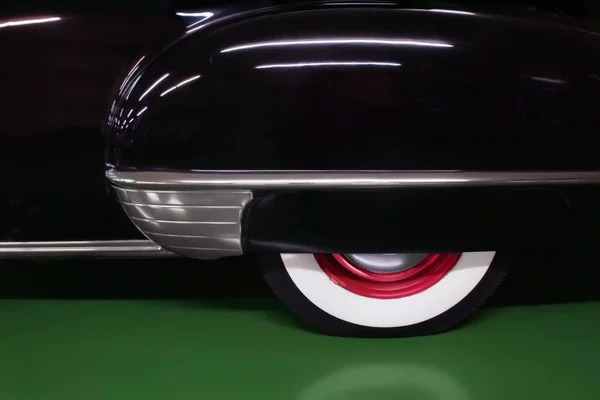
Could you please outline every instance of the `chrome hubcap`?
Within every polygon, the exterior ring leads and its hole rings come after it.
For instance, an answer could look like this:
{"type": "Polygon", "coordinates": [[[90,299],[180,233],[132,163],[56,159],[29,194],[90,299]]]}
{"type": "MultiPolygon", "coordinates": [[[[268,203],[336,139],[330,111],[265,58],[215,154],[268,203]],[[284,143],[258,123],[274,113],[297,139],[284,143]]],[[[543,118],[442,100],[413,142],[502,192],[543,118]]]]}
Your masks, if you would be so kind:
{"type": "Polygon", "coordinates": [[[416,265],[422,261],[427,257],[428,253],[384,253],[380,254],[344,254],[351,262],[366,270],[377,273],[393,273],[408,269],[416,265]]]}

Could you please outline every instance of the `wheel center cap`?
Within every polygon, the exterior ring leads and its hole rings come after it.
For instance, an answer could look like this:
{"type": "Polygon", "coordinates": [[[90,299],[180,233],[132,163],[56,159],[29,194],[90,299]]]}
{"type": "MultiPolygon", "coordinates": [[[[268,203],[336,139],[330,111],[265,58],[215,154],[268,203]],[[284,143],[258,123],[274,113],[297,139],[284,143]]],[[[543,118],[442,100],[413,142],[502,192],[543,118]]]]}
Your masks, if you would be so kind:
{"type": "Polygon", "coordinates": [[[414,266],[420,263],[427,257],[428,253],[382,253],[380,254],[345,254],[348,260],[349,260],[356,265],[366,270],[377,273],[393,273],[405,270],[414,266]]]}

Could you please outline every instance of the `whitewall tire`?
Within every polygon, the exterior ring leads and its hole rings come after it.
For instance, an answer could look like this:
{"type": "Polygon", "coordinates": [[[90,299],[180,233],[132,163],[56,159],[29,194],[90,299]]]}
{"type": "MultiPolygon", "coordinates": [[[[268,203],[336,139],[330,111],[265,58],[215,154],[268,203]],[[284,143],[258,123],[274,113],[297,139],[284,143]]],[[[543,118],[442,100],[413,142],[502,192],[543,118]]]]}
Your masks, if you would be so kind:
{"type": "MultiPolygon", "coordinates": [[[[407,278],[409,283],[387,283],[390,275],[376,274],[374,279],[383,276],[384,283],[375,282],[375,290],[370,286],[373,282],[365,281],[364,287],[360,280],[347,271],[333,272],[322,260],[325,255],[295,254],[268,255],[262,258],[261,265],[264,278],[275,294],[290,310],[311,327],[326,334],[341,336],[414,336],[432,334],[453,328],[473,314],[494,291],[506,274],[507,257],[494,251],[480,252],[452,253],[456,255],[443,270],[421,272],[422,279],[414,276],[407,278]],[[389,291],[386,285],[394,285],[401,289],[389,291]],[[418,283],[418,279],[425,280],[425,284],[418,283]],[[431,276],[436,274],[436,278],[432,281],[431,276]]],[[[342,257],[335,256],[344,263],[342,257]]]]}

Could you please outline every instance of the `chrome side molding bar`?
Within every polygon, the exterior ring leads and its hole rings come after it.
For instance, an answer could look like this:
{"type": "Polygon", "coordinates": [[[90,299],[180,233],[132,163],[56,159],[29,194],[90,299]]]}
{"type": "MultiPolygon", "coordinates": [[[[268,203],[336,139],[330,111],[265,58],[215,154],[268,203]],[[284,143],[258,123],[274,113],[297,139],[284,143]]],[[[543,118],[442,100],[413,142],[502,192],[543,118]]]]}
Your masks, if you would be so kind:
{"type": "Polygon", "coordinates": [[[0,259],[66,258],[140,258],[173,257],[176,255],[151,242],[150,240],[116,240],[114,241],[65,241],[43,242],[0,242],[0,259]]]}
{"type": "Polygon", "coordinates": [[[514,172],[494,171],[471,172],[467,171],[197,171],[175,172],[145,171],[119,171],[112,169],[105,174],[114,185],[126,188],[148,190],[194,190],[217,189],[225,190],[280,189],[344,189],[446,187],[531,185],[550,184],[562,185],[569,184],[600,184],[600,171],[518,171],[514,172]]]}
{"type": "Polygon", "coordinates": [[[474,171],[347,171],[206,171],[194,170],[179,172],[153,171],[122,171],[111,169],[106,174],[114,189],[116,195],[130,219],[143,234],[162,248],[182,256],[201,259],[213,259],[244,254],[242,222],[244,209],[252,201],[255,190],[307,190],[421,188],[507,186],[552,184],[556,185],[575,184],[600,184],[600,171],[474,171]]]}

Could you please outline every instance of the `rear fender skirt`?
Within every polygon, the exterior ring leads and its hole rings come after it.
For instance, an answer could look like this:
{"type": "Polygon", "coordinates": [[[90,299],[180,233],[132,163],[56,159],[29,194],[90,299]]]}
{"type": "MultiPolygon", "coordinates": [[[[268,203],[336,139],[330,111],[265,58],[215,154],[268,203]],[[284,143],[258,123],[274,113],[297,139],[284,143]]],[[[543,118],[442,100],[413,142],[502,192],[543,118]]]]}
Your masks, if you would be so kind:
{"type": "Polygon", "coordinates": [[[483,251],[504,249],[541,247],[568,237],[571,231],[570,209],[560,192],[545,188],[479,188],[393,189],[354,191],[311,191],[288,193],[270,193],[257,199],[248,206],[244,220],[244,248],[246,252],[335,253],[439,252],[459,251],[483,251]]]}

